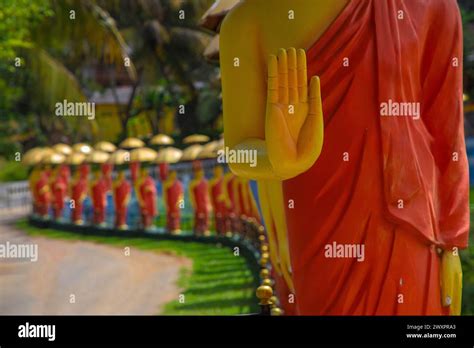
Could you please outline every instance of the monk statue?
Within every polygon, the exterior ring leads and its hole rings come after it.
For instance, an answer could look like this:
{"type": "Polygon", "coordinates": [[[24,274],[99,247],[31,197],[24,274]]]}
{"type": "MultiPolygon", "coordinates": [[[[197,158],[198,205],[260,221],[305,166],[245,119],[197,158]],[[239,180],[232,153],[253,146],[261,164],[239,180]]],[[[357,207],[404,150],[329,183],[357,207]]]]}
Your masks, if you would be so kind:
{"type": "Polygon", "coordinates": [[[67,187],[69,186],[69,183],[71,175],[71,170],[69,165],[65,163],[61,164],[59,169],[59,173],[62,177],[67,187]]]}
{"type": "Polygon", "coordinates": [[[209,225],[209,215],[211,210],[210,199],[209,201],[208,182],[204,176],[204,172],[202,168],[197,168],[194,172],[194,179],[191,180],[189,187],[189,194],[194,212],[194,233],[197,235],[206,235],[206,236],[210,234],[209,225]]]}
{"type": "Polygon", "coordinates": [[[51,201],[51,192],[49,182],[50,171],[49,167],[45,166],[40,170],[39,177],[34,182],[34,192],[36,212],[38,215],[44,219],[48,218],[49,209],[51,201]]]}
{"type": "Polygon", "coordinates": [[[52,195],[52,205],[53,209],[54,219],[57,220],[61,219],[65,204],[65,201],[68,188],[67,183],[67,178],[64,174],[64,167],[61,165],[54,169],[51,176],[50,183],[52,195]]]}
{"type": "MultiPolygon", "coordinates": [[[[232,232],[239,232],[240,226],[238,216],[239,214],[236,200],[237,196],[235,193],[235,184],[237,177],[229,170],[224,176],[224,188],[225,188],[224,192],[226,200],[226,204],[227,212],[230,222],[230,227],[232,232]]],[[[230,232],[228,235],[230,236],[230,232]]]]}
{"type": "MultiPolygon", "coordinates": [[[[93,224],[101,226],[105,225],[105,217],[106,213],[107,201],[106,197],[108,188],[108,183],[107,179],[103,174],[102,170],[98,168],[94,171],[94,178],[90,186],[90,195],[92,200],[93,212],[93,224]]],[[[101,164],[101,168],[103,168],[103,164],[101,164]]]]}
{"type": "Polygon", "coordinates": [[[113,185],[114,200],[115,212],[115,227],[121,230],[125,230],[128,229],[127,222],[127,216],[128,204],[130,200],[131,190],[131,186],[126,177],[123,169],[118,171],[117,177],[113,185]]]}
{"type": "Polygon", "coordinates": [[[226,202],[226,201],[223,170],[222,166],[217,165],[214,169],[214,177],[210,180],[209,185],[209,192],[211,199],[212,206],[214,214],[215,228],[218,235],[226,235],[226,233],[231,231],[230,219],[226,202]]]}
{"type": "Polygon", "coordinates": [[[140,170],[140,175],[137,179],[136,183],[137,191],[137,197],[139,202],[141,215],[141,220],[142,228],[146,230],[152,228],[154,224],[154,220],[157,214],[157,192],[155,182],[149,174],[147,166],[143,166],[140,170]]]}
{"type": "Polygon", "coordinates": [[[166,211],[167,217],[166,226],[168,231],[173,234],[179,234],[181,231],[181,226],[180,222],[181,218],[181,203],[185,201],[183,201],[183,185],[177,177],[176,171],[172,170],[167,174],[167,178],[163,181],[163,198],[166,205],[166,211]]]}
{"type": "Polygon", "coordinates": [[[38,198],[36,194],[36,185],[41,176],[41,172],[40,165],[35,165],[31,170],[29,174],[28,180],[30,192],[31,192],[33,213],[38,214],[37,200],[38,198]]]}
{"type": "Polygon", "coordinates": [[[220,33],[220,47],[225,143],[230,150],[256,151],[258,164],[230,163],[231,170],[238,176],[257,180],[262,212],[269,241],[271,263],[276,272],[276,289],[283,309],[295,314],[310,315],[425,315],[460,314],[462,278],[459,250],[467,247],[469,226],[468,171],[463,126],[462,81],[462,30],[460,14],[455,0],[423,1],[384,0],[281,0],[277,1],[243,0],[224,19],[220,33]]]}
{"type": "Polygon", "coordinates": [[[114,168],[113,163],[107,162],[101,164],[101,168],[102,174],[103,177],[106,182],[106,191],[109,192],[112,190],[113,182],[112,176],[113,168],[114,168]]]}
{"type": "Polygon", "coordinates": [[[71,218],[73,223],[77,225],[81,225],[84,223],[83,216],[83,212],[84,202],[87,196],[88,186],[88,178],[86,174],[89,172],[82,168],[89,168],[82,165],[76,170],[72,181],[70,189],[71,205],[72,216],[71,218]]]}

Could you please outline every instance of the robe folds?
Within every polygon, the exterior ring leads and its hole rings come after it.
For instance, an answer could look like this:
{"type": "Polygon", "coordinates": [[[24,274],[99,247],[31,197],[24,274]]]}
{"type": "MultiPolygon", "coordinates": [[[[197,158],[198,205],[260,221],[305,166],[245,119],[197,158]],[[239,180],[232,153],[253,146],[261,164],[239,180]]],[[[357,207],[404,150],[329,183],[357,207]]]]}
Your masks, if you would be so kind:
{"type": "Polygon", "coordinates": [[[440,258],[435,248],[467,247],[469,226],[468,169],[463,130],[462,87],[462,30],[459,10],[455,0],[351,0],[322,36],[307,50],[308,78],[315,75],[320,76],[324,119],[324,143],[320,157],[307,172],[283,182],[284,197],[295,201],[295,209],[286,209],[290,251],[298,315],[427,315],[448,314],[448,307],[442,307],[440,296],[440,258]],[[364,245],[364,259],[360,261],[352,255],[329,258],[326,249],[333,245],[364,245]],[[414,105],[410,112],[381,112],[382,105],[388,104],[401,106],[414,105]],[[415,105],[420,108],[417,116],[415,105]]]}

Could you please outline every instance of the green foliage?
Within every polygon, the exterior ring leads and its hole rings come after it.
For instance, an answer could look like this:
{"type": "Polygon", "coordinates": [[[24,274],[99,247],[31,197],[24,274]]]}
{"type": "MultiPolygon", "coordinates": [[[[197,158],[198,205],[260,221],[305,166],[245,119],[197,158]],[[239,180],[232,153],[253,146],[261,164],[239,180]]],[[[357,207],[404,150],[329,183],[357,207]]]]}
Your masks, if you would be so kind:
{"type": "MultiPolygon", "coordinates": [[[[474,238],[473,229],[471,225],[469,246],[466,250],[462,250],[460,253],[461,260],[463,272],[463,290],[462,313],[464,315],[474,315],[474,238]]],[[[473,215],[473,210],[471,207],[471,221],[473,221],[474,213],[473,215]]]]}
{"type": "Polygon", "coordinates": [[[474,96],[474,5],[471,0],[458,0],[461,12],[463,28],[463,45],[464,53],[463,51],[464,59],[463,65],[464,87],[464,91],[470,96],[474,96]]]}
{"type": "Polygon", "coordinates": [[[0,64],[11,63],[7,70],[14,72],[13,59],[18,56],[18,48],[31,46],[31,38],[32,28],[36,25],[43,19],[51,14],[48,0],[1,0],[0,5],[0,64]]]}
{"type": "Polygon", "coordinates": [[[21,164],[21,162],[13,161],[8,161],[0,160],[0,182],[7,182],[27,180],[28,175],[28,171],[26,167],[21,164]]]}
{"type": "Polygon", "coordinates": [[[101,237],[78,235],[73,233],[50,229],[41,229],[30,226],[26,221],[22,220],[16,224],[21,229],[33,236],[75,240],[80,240],[107,244],[122,248],[128,246],[155,252],[169,253],[190,258],[193,263],[192,270],[182,269],[178,285],[184,289],[185,302],[174,301],[166,305],[163,314],[170,315],[231,315],[253,313],[258,312],[257,300],[255,296],[255,290],[258,285],[243,257],[234,256],[230,248],[193,242],[171,241],[159,241],[148,239],[131,239],[116,237],[101,237]]]}

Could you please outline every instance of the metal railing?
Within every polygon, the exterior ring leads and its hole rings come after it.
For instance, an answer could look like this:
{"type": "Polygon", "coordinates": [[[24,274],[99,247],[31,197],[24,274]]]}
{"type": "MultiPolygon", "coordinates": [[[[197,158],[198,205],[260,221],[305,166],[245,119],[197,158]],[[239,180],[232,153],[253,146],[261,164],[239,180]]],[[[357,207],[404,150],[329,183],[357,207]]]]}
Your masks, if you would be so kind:
{"type": "Polygon", "coordinates": [[[9,215],[13,213],[27,213],[31,211],[31,206],[32,200],[29,188],[29,184],[28,181],[19,181],[17,182],[4,183],[0,184],[0,216],[9,215]]]}

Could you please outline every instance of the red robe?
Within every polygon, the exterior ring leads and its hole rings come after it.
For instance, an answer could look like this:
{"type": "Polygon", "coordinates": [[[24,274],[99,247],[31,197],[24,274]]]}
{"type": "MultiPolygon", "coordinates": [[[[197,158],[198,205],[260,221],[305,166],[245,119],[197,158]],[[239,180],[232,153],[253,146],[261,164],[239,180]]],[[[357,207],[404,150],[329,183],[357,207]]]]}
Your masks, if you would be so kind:
{"type": "Polygon", "coordinates": [[[112,178],[113,164],[111,163],[103,163],[101,166],[101,171],[106,183],[106,191],[109,192],[112,188],[112,178]]]}
{"type": "Polygon", "coordinates": [[[440,260],[434,246],[466,248],[469,224],[468,171],[463,129],[462,90],[462,32],[461,21],[456,1],[352,0],[322,36],[307,52],[308,76],[320,75],[324,117],[324,144],[320,157],[308,171],[283,183],[285,200],[294,199],[295,208],[286,210],[291,259],[298,310],[299,314],[330,315],[369,315],[444,314],[440,298],[440,260]],[[390,100],[400,102],[419,102],[421,118],[382,116],[381,106],[390,100]],[[330,258],[327,248],[334,243],[365,245],[364,262],[359,262],[354,258],[330,258]]]}
{"type": "Polygon", "coordinates": [[[179,205],[179,201],[183,195],[183,185],[177,178],[166,190],[166,195],[167,217],[167,228],[169,231],[180,230],[180,216],[181,210],[179,205]]]}
{"type": "Polygon", "coordinates": [[[120,227],[126,225],[127,211],[128,205],[127,207],[128,200],[129,194],[130,196],[131,187],[130,183],[125,179],[116,184],[114,191],[115,218],[115,226],[120,227]]]}
{"type": "Polygon", "coordinates": [[[169,169],[169,165],[166,163],[160,163],[158,166],[158,171],[159,177],[162,182],[165,181],[168,176],[169,169]]]}
{"type": "Polygon", "coordinates": [[[197,234],[201,234],[209,230],[209,201],[208,184],[207,180],[203,178],[202,180],[193,187],[193,192],[195,203],[195,208],[194,215],[195,213],[194,222],[194,229],[197,234]]]}
{"type": "Polygon", "coordinates": [[[130,162],[130,165],[129,165],[131,177],[132,183],[135,183],[139,175],[140,166],[140,162],[137,162],[133,161],[135,162],[130,162]]]}
{"type": "Polygon", "coordinates": [[[79,169],[81,177],[85,178],[87,181],[90,171],[90,165],[86,163],[84,163],[80,165],[79,169]]]}
{"type": "Polygon", "coordinates": [[[61,174],[56,177],[51,185],[51,191],[52,191],[54,218],[58,220],[61,216],[64,208],[66,195],[67,191],[67,187],[66,178],[61,174]]]}
{"type": "Polygon", "coordinates": [[[153,179],[148,175],[139,186],[140,197],[143,202],[143,206],[141,206],[142,223],[145,228],[149,227],[153,224],[154,218],[157,214],[157,195],[155,183],[153,179]]]}
{"type": "Polygon", "coordinates": [[[62,164],[59,170],[60,175],[62,176],[66,185],[66,187],[68,187],[71,175],[71,171],[69,166],[65,164],[62,164]]]}
{"type": "Polygon", "coordinates": [[[35,192],[37,213],[42,216],[47,216],[48,214],[49,205],[51,200],[51,194],[49,184],[49,175],[46,171],[42,171],[38,180],[35,185],[35,192]]]}
{"type": "Polygon", "coordinates": [[[72,208],[72,221],[76,223],[78,222],[82,222],[83,205],[83,201],[87,193],[87,179],[81,176],[77,181],[72,183],[71,199],[74,200],[74,208],[72,208]]]}
{"type": "Polygon", "coordinates": [[[241,225],[238,217],[240,216],[238,200],[238,195],[235,183],[236,181],[236,177],[234,174],[231,179],[227,181],[226,187],[228,195],[231,205],[228,209],[228,213],[231,221],[231,225],[232,231],[236,232],[240,232],[240,227],[241,225]]]}
{"type": "Polygon", "coordinates": [[[225,199],[223,199],[224,189],[224,181],[223,177],[215,180],[211,185],[211,201],[213,208],[214,213],[215,227],[218,234],[224,234],[231,229],[230,225],[230,221],[229,217],[227,213],[228,210],[226,204],[225,199]]]}
{"type": "Polygon", "coordinates": [[[91,194],[94,216],[94,224],[100,224],[105,221],[106,203],[107,184],[107,180],[104,178],[100,178],[92,184],[91,190],[91,194]]]}

